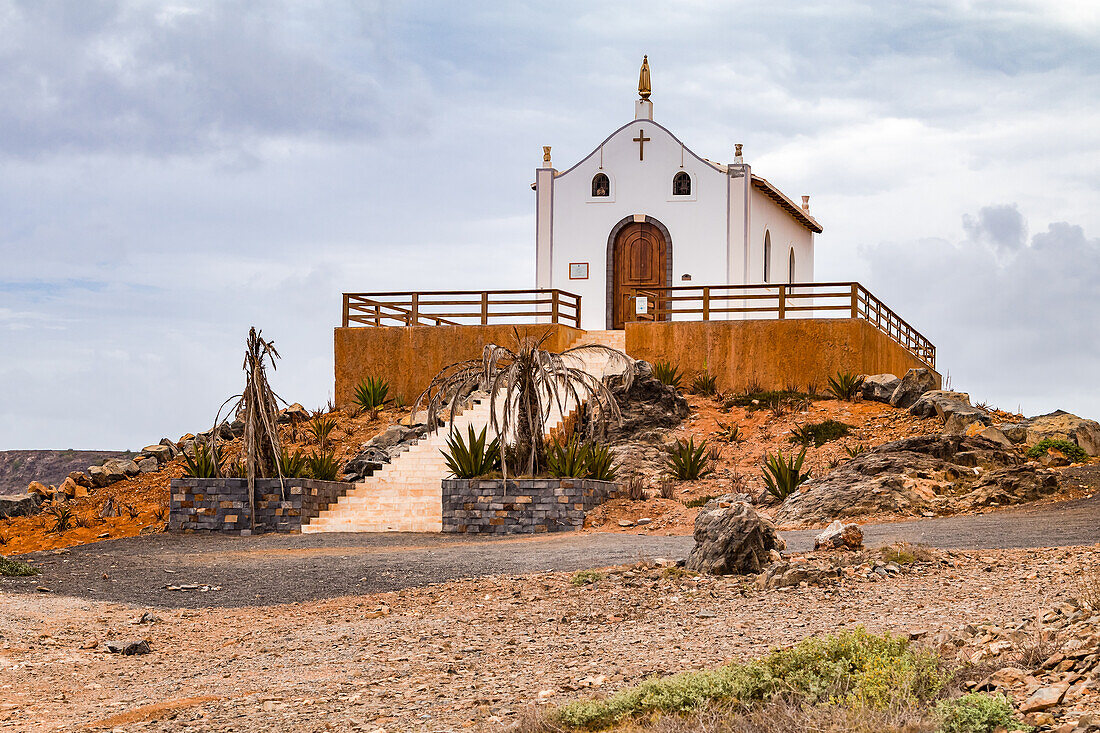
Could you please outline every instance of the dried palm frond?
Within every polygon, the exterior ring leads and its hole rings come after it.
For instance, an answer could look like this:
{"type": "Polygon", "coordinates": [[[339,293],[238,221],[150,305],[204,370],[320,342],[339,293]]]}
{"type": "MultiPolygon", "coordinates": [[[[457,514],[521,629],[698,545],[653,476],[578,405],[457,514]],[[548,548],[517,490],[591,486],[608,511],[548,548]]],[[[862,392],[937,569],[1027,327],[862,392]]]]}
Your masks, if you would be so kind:
{"type": "MultiPolygon", "coordinates": [[[[513,331],[515,344],[513,349],[493,344],[486,345],[481,358],[459,362],[441,370],[417,400],[415,411],[426,401],[429,425],[438,426],[441,412],[448,411],[451,430],[459,412],[477,391],[486,392],[489,403],[491,433],[502,437],[501,442],[517,447],[513,453],[526,463],[525,472],[529,475],[536,473],[539,456],[543,455],[547,429],[555,411],[563,419],[576,410],[582,439],[596,439],[609,424],[621,422],[620,410],[613,393],[603,380],[580,367],[579,356],[600,353],[623,368],[623,387],[629,389],[634,376],[634,361],[621,352],[601,345],[582,345],[554,353],[541,349],[550,335],[549,331],[537,338],[520,334],[518,328],[513,331]]],[[[504,478],[510,472],[506,457],[502,462],[504,478]]]]}

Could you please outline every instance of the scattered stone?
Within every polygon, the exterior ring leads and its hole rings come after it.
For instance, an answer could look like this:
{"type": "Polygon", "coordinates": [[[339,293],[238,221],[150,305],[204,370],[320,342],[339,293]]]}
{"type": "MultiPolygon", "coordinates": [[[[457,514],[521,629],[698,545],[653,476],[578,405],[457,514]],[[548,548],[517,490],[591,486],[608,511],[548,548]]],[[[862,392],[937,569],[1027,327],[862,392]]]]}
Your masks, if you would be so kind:
{"type": "Polygon", "coordinates": [[[168,448],[171,458],[175,458],[180,455],[181,452],[176,443],[167,438],[162,438],[159,444],[167,448],[168,448]]]}
{"type": "Polygon", "coordinates": [[[144,447],[142,453],[155,459],[157,463],[162,465],[170,461],[173,456],[171,450],[167,445],[158,444],[144,447]]]}
{"type": "Polygon", "coordinates": [[[286,408],[280,411],[278,419],[278,423],[287,423],[293,421],[303,422],[310,420],[310,412],[299,403],[295,403],[290,405],[286,408]]]}
{"type": "Polygon", "coordinates": [[[70,479],[79,486],[82,486],[86,488],[92,488],[93,485],[90,478],[85,472],[79,471],[74,471],[68,474],[68,479],[70,479]]]}
{"type": "MultiPolygon", "coordinates": [[[[101,488],[123,480],[127,477],[126,473],[120,468],[116,462],[109,461],[102,466],[93,466],[89,468],[89,473],[94,486],[101,488]]],[[[136,474],[137,468],[135,463],[133,466],[136,474]]],[[[134,464],[130,460],[129,463],[134,464]]]]}
{"type": "Polygon", "coordinates": [[[44,484],[38,481],[31,481],[28,485],[27,493],[37,495],[45,499],[51,498],[53,492],[44,484]]]}
{"type": "Polygon", "coordinates": [[[618,526],[620,527],[627,528],[635,526],[635,522],[629,520],[623,519],[618,521],[618,526]]]}
{"type": "Polygon", "coordinates": [[[769,551],[780,548],[773,524],[766,518],[759,514],[747,503],[739,502],[729,507],[700,511],[696,518],[694,533],[695,545],[688,556],[685,566],[688,570],[713,574],[737,574],[758,573],[770,560],[769,551]]]}
{"type": "Polygon", "coordinates": [[[861,389],[863,399],[888,404],[894,392],[902,380],[892,374],[878,374],[864,377],[861,389]]]}
{"type": "Polygon", "coordinates": [[[106,648],[108,652],[120,654],[126,656],[147,654],[151,652],[150,644],[145,638],[140,640],[124,641],[109,641],[105,643],[106,648]]]}
{"type": "Polygon", "coordinates": [[[643,517],[638,519],[636,523],[639,526],[649,525],[652,521],[652,519],[647,517],[643,517]]]}
{"type": "Polygon", "coordinates": [[[121,473],[126,477],[136,476],[141,471],[135,461],[130,459],[108,459],[104,464],[104,468],[109,471],[116,470],[121,473]]]}
{"type": "Polygon", "coordinates": [[[924,418],[937,417],[942,420],[946,420],[953,411],[962,407],[969,408],[971,405],[968,393],[945,390],[931,390],[922,395],[908,408],[910,413],[917,417],[924,418]]]}
{"type": "Polygon", "coordinates": [[[156,472],[159,467],[159,462],[154,456],[148,456],[136,461],[136,464],[140,473],[149,473],[156,472]]]}
{"type": "Polygon", "coordinates": [[[933,372],[926,368],[910,369],[900,381],[889,401],[891,405],[901,408],[909,408],[925,393],[935,388],[936,382],[933,372]]]}
{"type": "Polygon", "coordinates": [[[821,533],[815,537],[815,550],[832,549],[858,550],[863,548],[863,534],[861,528],[855,524],[846,524],[836,519],[821,533]]]}
{"type": "Polygon", "coordinates": [[[1044,710],[1060,703],[1070,686],[1068,682],[1061,682],[1049,686],[1038,689],[1019,706],[1020,712],[1027,713],[1044,710]]]}

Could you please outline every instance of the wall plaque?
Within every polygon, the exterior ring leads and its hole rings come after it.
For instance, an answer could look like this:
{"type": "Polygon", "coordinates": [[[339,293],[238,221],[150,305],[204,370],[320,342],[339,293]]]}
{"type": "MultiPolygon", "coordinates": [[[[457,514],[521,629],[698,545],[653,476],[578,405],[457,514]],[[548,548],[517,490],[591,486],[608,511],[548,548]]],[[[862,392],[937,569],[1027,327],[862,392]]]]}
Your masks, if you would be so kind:
{"type": "Polygon", "coordinates": [[[581,262],[577,263],[569,263],[569,279],[574,280],[581,280],[589,278],[589,263],[585,262],[581,262]]]}

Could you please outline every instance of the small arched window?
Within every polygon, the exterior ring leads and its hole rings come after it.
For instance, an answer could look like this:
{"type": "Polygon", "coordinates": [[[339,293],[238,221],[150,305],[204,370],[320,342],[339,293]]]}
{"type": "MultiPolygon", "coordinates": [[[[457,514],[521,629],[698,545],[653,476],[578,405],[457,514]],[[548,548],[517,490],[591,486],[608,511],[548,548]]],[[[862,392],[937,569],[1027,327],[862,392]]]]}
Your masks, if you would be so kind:
{"type": "Polygon", "coordinates": [[[789,253],[788,274],[788,282],[792,283],[795,282],[795,252],[792,246],[789,253]]]}
{"type": "Polygon", "coordinates": [[[691,180],[688,173],[682,171],[675,174],[673,181],[673,196],[691,196],[691,180]]]}
{"type": "Polygon", "coordinates": [[[597,173],[592,180],[592,197],[608,197],[610,190],[610,182],[608,176],[603,173],[597,173]]]}
{"type": "Polygon", "coordinates": [[[771,274],[771,247],[770,232],[766,231],[764,240],[763,257],[763,274],[764,282],[770,282],[771,274]]]}

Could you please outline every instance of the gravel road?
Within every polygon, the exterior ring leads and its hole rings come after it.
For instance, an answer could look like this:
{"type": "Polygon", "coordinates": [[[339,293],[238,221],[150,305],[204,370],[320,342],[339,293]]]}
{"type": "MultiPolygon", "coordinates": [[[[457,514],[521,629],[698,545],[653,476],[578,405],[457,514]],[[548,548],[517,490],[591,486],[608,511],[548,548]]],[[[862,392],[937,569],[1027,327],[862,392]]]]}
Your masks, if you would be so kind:
{"type": "MultiPolygon", "coordinates": [[[[534,537],[479,538],[412,534],[319,534],[246,537],[161,534],[107,541],[74,547],[61,553],[37,553],[26,556],[44,571],[40,576],[28,578],[0,578],[0,592],[35,592],[40,586],[64,595],[147,606],[190,608],[266,605],[390,591],[456,579],[554,570],[563,571],[627,563],[646,558],[686,556],[693,544],[692,537],[612,533],[567,533],[534,537]],[[212,590],[172,590],[169,586],[211,586],[212,590]]],[[[897,541],[919,542],[943,549],[985,549],[1089,545],[1100,542],[1100,493],[1091,498],[1044,506],[1000,511],[982,515],[863,525],[866,545],[875,546],[897,541]]],[[[816,530],[781,532],[791,551],[811,550],[816,530]]]]}

